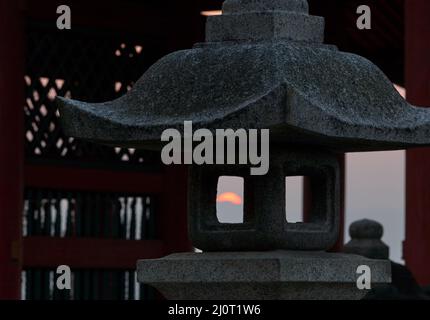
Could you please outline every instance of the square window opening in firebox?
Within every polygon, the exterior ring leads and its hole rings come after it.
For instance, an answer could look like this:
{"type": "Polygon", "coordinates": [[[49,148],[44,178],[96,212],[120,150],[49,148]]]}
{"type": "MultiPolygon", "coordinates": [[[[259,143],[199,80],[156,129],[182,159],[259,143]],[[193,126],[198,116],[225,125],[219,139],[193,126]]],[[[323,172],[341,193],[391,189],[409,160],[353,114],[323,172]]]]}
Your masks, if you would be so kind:
{"type": "Polygon", "coordinates": [[[219,223],[228,224],[240,224],[244,223],[244,178],[236,176],[220,176],[218,180],[217,188],[216,205],[216,210],[217,218],[219,223]]]}
{"type": "Polygon", "coordinates": [[[311,203],[310,181],[310,177],[304,176],[287,176],[285,179],[285,205],[286,219],[288,223],[304,223],[306,215],[305,213],[308,209],[308,207],[311,203]]]}

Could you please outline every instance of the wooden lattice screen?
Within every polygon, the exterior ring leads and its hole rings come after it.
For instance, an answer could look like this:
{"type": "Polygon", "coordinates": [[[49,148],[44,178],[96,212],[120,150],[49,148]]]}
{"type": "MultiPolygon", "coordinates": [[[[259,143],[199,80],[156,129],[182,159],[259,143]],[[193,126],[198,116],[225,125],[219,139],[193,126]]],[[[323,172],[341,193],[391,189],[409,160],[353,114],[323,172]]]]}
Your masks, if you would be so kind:
{"type": "MultiPolygon", "coordinates": [[[[166,50],[162,41],[133,37],[129,34],[115,34],[89,29],[76,28],[66,33],[57,31],[54,25],[29,22],[27,33],[27,56],[24,82],[25,88],[25,189],[23,227],[24,245],[22,287],[24,299],[145,299],[154,297],[154,292],[148,287],[136,284],[134,268],[137,258],[158,257],[171,250],[163,240],[164,236],[156,233],[162,226],[155,219],[161,219],[168,208],[159,198],[167,196],[164,169],[160,166],[158,153],[100,146],[64,136],[58,122],[58,112],[54,104],[55,95],[90,101],[100,101],[115,98],[125,93],[145,70],[166,50]],[[69,264],[73,271],[72,278],[73,289],[69,291],[58,291],[55,287],[55,267],[61,264],[69,264]]],[[[190,246],[181,238],[176,245],[186,250],[190,246]]],[[[184,203],[176,208],[184,214],[184,203]]],[[[175,201],[174,197],[166,201],[175,201]]]]}

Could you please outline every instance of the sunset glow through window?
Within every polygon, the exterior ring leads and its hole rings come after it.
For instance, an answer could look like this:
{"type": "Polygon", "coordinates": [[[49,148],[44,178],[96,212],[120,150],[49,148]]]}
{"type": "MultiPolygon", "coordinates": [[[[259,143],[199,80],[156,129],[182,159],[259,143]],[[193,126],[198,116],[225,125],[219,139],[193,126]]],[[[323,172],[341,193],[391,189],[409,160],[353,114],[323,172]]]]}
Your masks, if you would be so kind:
{"type": "Polygon", "coordinates": [[[224,192],[226,193],[221,193],[217,198],[217,202],[221,203],[224,202],[229,202],[235,205],[240,205],[242,204],[242,200],[240,196],[233,192],[224,192]]]}

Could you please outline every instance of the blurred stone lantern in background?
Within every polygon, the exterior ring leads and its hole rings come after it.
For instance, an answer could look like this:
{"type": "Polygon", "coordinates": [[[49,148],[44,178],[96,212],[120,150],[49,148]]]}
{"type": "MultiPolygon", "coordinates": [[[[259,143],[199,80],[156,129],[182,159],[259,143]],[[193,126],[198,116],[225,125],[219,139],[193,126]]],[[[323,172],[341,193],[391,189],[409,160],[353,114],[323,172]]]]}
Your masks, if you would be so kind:
{"type": "Polygon", "coordinates": [[[367,292],[357,288],[358,269],[364,265],[370,269],[372,286],[390,282],[390,263],[386,260],[369,259],[358,255],[324,252],[333,246],[339,236],[340,174],[338,155],[346,152],[388,150],[429,145],[430,111],[411,106],[399,95],[381,71],[369,61],[359,56],[338,51],[336,47],[324,44],[324,18],[309,15],[307,0],[226,0],[223,7],[223,15],[207,17],[206,43],[196,44],[193,49],[172,53],[159,61],[145,73],[128,94],[114,101],[94,104],[58,98],[58,102],[64,130],[68,135],[110,145],[140,148],[162,148],[161,135],[166,128],[180,129],[184,121],[192,121],[194,129],[270,129],[270,171],[264,176],[249,175],[249,165],[191,165],[189,180],[189,229],[192,243],[204,253],[181,253],[154,260],[138,261],[138,280],[156,287],[169,299],[361,299],[367,292]],[[216,212],[217,183],[220,176],[242,176],[244,180],[244,224],[224,224],[217,221],[216,212]],[[312,202],[308,221],[304,223],[288,223],[285,211],[285,179],[289,176],[305,176],[310,179],[312,202]]]}

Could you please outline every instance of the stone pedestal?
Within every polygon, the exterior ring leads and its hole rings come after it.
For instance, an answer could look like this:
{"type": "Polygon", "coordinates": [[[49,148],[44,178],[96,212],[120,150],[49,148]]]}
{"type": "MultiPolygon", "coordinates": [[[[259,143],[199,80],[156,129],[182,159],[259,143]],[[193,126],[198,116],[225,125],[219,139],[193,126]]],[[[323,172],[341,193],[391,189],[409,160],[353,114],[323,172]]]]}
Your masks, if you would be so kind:
{"type": "Polygon", "coordinates": [[[356,269],[361,265],[366,265],[370,267],[373,287],[391,282],[390,262],[386,260],[373,260],[354,255],[335,253],[295,251],[270,251],[268,252],[229,252],[183,253],[170,255],[161,259],[141,260],[137,264],[138,281],[152,286],[159,290],[167,299],[176,300],[290,300],[294,299],[317,300],[352,300],[363,298],[368,291],[358,289],[356,283],[359,276],[356,269]]]}

